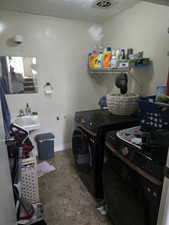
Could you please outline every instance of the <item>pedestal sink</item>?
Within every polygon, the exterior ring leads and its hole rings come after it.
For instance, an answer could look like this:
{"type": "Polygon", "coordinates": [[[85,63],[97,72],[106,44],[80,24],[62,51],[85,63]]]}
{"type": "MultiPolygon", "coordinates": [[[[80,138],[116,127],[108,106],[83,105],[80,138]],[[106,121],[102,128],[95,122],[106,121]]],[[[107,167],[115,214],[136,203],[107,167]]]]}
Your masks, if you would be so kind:
{"type": "Polygon", "coordinates": [[[14,122],[14,124],[24,129],[29,132],[35,130],[39,129],[40,127],[39,117],[36,115],[27,115],[29,116],[25,116],[17,117],[17,118],[14,122]]]}

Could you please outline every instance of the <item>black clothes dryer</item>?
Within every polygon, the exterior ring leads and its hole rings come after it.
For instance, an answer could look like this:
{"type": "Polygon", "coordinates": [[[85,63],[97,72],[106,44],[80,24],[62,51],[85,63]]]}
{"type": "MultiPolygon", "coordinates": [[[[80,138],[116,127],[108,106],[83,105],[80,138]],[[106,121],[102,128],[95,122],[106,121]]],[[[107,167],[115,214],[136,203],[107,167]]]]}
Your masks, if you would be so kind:
{"type": "Polygon", "coordinates": [[[107,111],[99,110],[92,110],[90,111],[83,111],[75,113],[75,121],[76,127],[73,133],[72,140],[72,149],[75,160],[76,167],[79,175],[83,182],[86,186],[88,190],[98,201],[104,199],[103,185],[102,178],[102,174],[104,158],[104,153],[105,137],[107,132],[111,130],[111,131],[115,131],[121,129],[133,126],[137,124],[137,117],[133,116],[120,116],[114,115],[107,111]]]}

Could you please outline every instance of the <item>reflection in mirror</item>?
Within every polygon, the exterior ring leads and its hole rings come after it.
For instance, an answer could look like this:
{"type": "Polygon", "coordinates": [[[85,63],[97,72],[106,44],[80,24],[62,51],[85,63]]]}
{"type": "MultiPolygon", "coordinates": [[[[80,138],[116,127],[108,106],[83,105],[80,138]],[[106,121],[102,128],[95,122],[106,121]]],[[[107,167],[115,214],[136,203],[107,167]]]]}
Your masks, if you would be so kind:
{"type": "Polygon", "coordinates": [[[0,76],[1,80],[3,80],[4,87],[6,94],[11,94],[32,93],[36,93],[38,92],[37,81],[37,71],[36,69],[37,61],[36,57],[22,57],[4,56],[0,56],[0,76]]]}

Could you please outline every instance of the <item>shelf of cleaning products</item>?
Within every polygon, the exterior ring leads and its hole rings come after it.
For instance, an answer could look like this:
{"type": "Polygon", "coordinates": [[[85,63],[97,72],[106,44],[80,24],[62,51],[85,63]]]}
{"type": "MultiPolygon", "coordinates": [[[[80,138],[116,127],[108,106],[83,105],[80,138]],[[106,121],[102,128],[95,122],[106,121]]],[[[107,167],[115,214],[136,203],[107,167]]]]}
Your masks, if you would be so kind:
{"type": "Polygon", "coordinates": [[[120,65],[121,63],[121,67],[113,68],[92,68],[94,69],[88,68],[89,75],[90,74],[106,74],[111,73],[109,74],[118,73],[129,73],[132,67],[133,68],[137,68],[149,66],[151,63],[150,59],[148,58],[138,58],[140,59],[124,60],[117,60],[117,65],[120,65]]]}

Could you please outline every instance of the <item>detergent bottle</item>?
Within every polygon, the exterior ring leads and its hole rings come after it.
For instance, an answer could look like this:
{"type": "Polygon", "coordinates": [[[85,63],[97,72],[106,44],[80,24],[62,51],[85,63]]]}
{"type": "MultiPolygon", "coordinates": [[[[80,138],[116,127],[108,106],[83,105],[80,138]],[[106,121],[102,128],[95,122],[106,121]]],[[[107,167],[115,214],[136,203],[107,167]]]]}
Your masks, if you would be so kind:
{"type": "Polygon", "coordinates": [[[102,60],[102,64],[103,68],[109,68],[110,66],[111,58],[112,54],[112,50],[111,47],[107,47],[109,48],[106,48],[103,54],[102,60]]]}
{"type": "Polygon", "coordinates": [[[93,50],[93,52],[89,54],[89,67],[90,69],[97,68],[98,64],[98,58],[97,51],[95,50],[93,50]]]}
{"type": "Polygon", "coordinates": [[[92,66],[92,53],[90,52],[88,56],[88,68],[90,68],[91,70],[92,66]]]}
{"type": "Polygon", "coordinates": [[[93,55],[92,53],[93,57],[93,68],[97,68],[98,66],[98,55],[96,50],[93,50],[93,55]]]}

